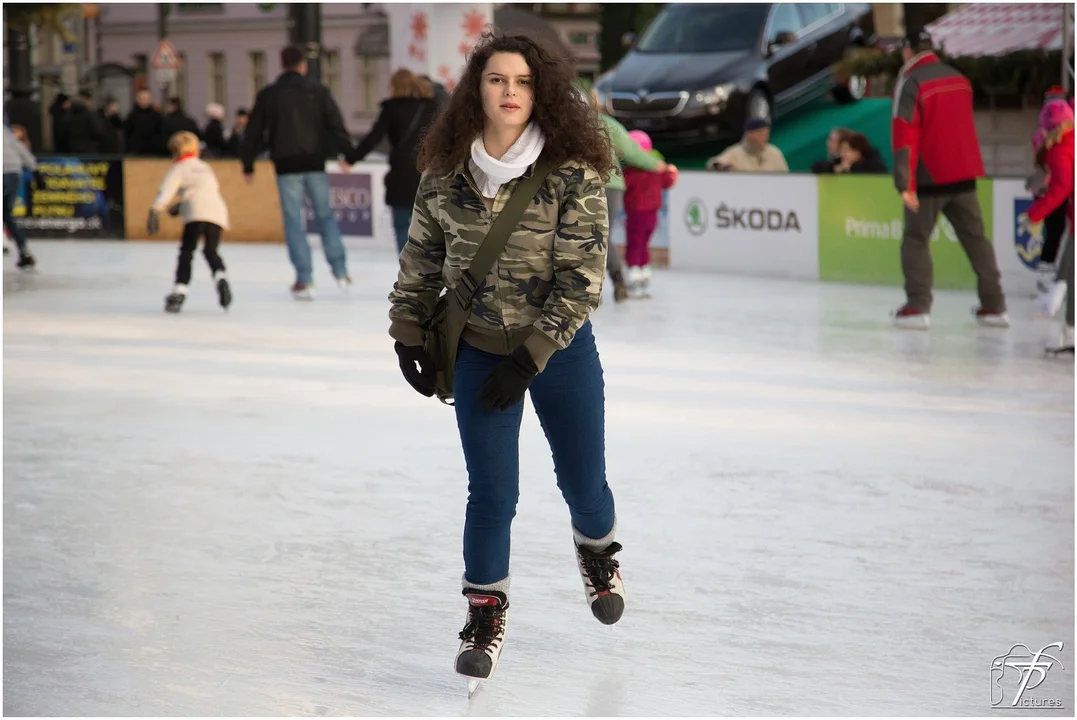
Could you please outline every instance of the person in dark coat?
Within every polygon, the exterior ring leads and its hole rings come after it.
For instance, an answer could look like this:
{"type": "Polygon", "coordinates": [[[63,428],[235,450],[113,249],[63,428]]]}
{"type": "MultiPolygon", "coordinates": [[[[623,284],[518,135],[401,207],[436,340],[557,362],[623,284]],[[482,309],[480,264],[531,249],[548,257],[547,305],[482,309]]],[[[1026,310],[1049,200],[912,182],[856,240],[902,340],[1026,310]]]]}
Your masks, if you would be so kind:
{"type": "Polygon", "coordinates": [[[839,127],[831,130],[827,137],[826,145],[827,157],[825,160],[816,161],[811,167],[812,174],[829,174],[835,172],[835,167],[841,163],[840,145],[843,138],[852,133],[852,131],[846,128],[839,127]]]}
{"type": "Polygon", "coordinates": [[[186,114],[183,109],[182,102],[179,97],[173,96],[168,102],[168,111],[162,120],[163,128],[162,139],[166,144],[172,136],[179,132],[191,132],[202,141],[202,132],[193,118],[186,114]]]}
{"type": "Polygon", "coordinates": [[[227,145],[222,121],[225,115],[225,110],[223,106],[217,103],[209,103],[206,108],[206,114],[209,119],[204,129],[203,140],[205,145],[203,157],[208,158],[218,158],[225,157],[227,153],[227,145]]]}
{"type": "Polygon", "coordinates": [[[72,103],[69,115],[69,128],[70,150],[73,155],[94,155],[102,153],[101,147],[104,136],[104,128],[98,112],[93,106],[92,94],[87,91],[81,91],[72,103]]]}
{"type": "Polygon", "coordinates": [[[867,137],[862,134],[854,132],[847,132],[840,141],[839,148],[839,160],[833,169],[833,173],[843,173],[884,174],[888,173],[888,169],[879,151],[871,145],[867,137]]]}
{"type": "Polygon", "coordinates": [[[62,92],[57,94],[49,109],[49,113],[52,121],[53,147],[54,152],[58,154],[67,154],[71,153],[69,116],[72,103],[69,96],[62,92]]]}
{"type": "Polygon", "coordinates": [[[161,154],[164,144],[162,137],[163,129],[163,119],[161,113],[153,106],[151,93],[147,90],[141,90],[136,97],[136,104],[129,114],[124,123],[125,148],[128,154],[140,156],[148,156],[161,154]]]}
{"type": "Polygon", "coordinates": [[[385,177],[385,201],[391,207],[398,250],[402,251],[407,242],[413,207],[421,176],[417,163],[420,140],[426,128],[432,123],[438,109],[432,84],[418,77],[410,70],[402,68],[396,71],[390,79],[391,97],[381,103],[380,113],[372,129],[347,158],[348,163],[360,162],[387,137],[391,147],[389,155],[389,170],[385,177]]]}
{"type": "Polygon", "coordinates": [[[240,151],[246,132],[247,125],[249,120],[249,114],[246,109],[241,108],[236,111],[236,115],[233,127],[226,141],[226,155],[229,157],[240,157],[240,151]]]}
{"type": "Polygon", "coordinates": [[[123,120],[120,114],[118,102],[112,98],[106,98],[105,105],[102,109],[98,110],[99,121],[103,132],[102,140],[100,144],[100,151],[104,154],[123,154],[123,120]]]}

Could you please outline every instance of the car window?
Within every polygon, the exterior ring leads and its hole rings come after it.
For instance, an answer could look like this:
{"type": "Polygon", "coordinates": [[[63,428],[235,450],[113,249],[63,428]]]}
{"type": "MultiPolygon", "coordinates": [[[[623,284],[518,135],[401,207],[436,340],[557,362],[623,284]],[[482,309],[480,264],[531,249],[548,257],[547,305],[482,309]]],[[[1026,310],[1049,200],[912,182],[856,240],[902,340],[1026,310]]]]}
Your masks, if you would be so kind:
{"type": "Polygon", "coordinates": [[[792,3],[779,3],[774,6],[774,11],[771,18],[768,36],[768,42],[774,42],[780,33],[798,33],[804,26],[797,5],[792,3]]]}
{"type": "Polygon", "coordinates": [[[836,12],[837,4],[819,3],[805,3],[798,5],[804,27],[809,26],[828,17],[836,12]]]}
{"type": "Polygon", "coordinates": [[[761,34],[767,11],[767,4],[670,4],[663,9],[642,34],[633,50],[644,53],[700,53],[742,51],[755,46],[761,34]]]}

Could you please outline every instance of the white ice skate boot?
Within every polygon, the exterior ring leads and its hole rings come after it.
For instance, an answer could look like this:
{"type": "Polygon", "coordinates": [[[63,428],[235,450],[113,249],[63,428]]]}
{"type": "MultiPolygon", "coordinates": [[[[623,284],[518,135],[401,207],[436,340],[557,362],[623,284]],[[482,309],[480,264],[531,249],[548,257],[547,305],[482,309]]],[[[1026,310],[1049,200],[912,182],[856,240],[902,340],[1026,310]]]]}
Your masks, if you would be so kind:
{"type": "Polygon", "coordinates": [[[901,329],[927,330],[930,326],[930,314],[912,307],[907,304],[895,310],[892,314],[892,321],[894,326],[901,329]]]}
{"type": "Polygon", "coordinates": [[[641,290],[643,279],[643,271],[642,267],[636,266],[629,267],[628,278],[628,298],[637,299],[641,297],[641,290]]]}
{"type": "Polygon", "coordinates": [[[314,299],[314,289],[312,284],[301,284],[297,282],[290,289],[294,299],[298,300],[309,301],[314,299]]]}
{"type": "Polygon", "coordinates": [[[1056,267],[1051,263],[1046,263],[1041,261],[1037,266],[1036,270],[1037,276],[1037,289],[1039,293],[1047,292],[1054,283],[1057,272],[1056,267]]]}
{"type": "Polygon", "coordinates": [[[1036,317],[1043,318],[1051,318],[1056,315],[1065,299],[1068,287],[1067,281],[1061,281],[1053,282],[1036,298],[1034,305],[1036,317]]]}
{"type": "Polygon", "coordinates": [[[479,681],[490,679],[494,674],[504,642],[509,604],[506,593],[500,591],[465,588],[462,593],[468,598],[469,606],[464,628],[459,635],[461,642],[455,661],[456,672],[469,678],[469,694],[477,688],[479,681]]]}
{"type": "Polygon", "coordinates": [[[650,265],[646,265],[641,268],[641,272],[640,293],[641,297],[646,299],[652,297],[650,289],[652,274],[652,270],[650,265]]]}
{"type": "Polygon", "coordinates": [[[623,549],[617,542],[596,541],[585,537],[573,528],[576,554],[578,565],[585,591],[585,598],[589,604],[594,616],[605,625],[612,625],[620,619],[625,609],[625,591],[615,555],[623,549]]]}
{"type": "Polygon", "coordinates": [[[976,308],[974,307],[971,311],[979,324],[984,327],[1001,328],[1010,328],[1010,322],[1007,313],[980,307],[976,308]]]}

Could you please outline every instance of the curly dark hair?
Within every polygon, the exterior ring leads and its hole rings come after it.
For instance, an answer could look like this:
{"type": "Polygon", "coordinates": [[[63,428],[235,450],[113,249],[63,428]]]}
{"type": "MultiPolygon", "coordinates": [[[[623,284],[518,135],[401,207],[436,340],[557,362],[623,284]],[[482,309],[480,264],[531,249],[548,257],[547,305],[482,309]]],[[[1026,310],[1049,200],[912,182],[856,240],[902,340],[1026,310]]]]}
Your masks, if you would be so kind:
{"type": "Polygon", "coordinates": [[[444,174],[462,166],[469,157],[471,144],[482,132],[486,120],[480,93],[481,76],[490,57],[496,53],[516,53],[524,57],[533,75],[534,100],[531,118],[545,136],[543,155],[559,165],[573,160],[592,168],[607,182],[614,163],[608,135],[598,115],[583,98],[575,84],[575,75],[569,59],[553,51],[537,38],[521,32],[486,32],[472,51],[460,81],[447,105],[424,136],[418,160],[419,169],[444,174]]]}

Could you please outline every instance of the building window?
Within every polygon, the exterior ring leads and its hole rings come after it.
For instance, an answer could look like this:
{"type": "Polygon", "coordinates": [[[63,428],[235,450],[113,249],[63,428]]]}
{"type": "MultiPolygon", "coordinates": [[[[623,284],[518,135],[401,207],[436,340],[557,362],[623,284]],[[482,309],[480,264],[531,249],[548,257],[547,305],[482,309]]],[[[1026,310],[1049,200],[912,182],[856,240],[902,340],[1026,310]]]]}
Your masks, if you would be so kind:
{"type": "Polygon", "coordinates": [[[249,53],[249,72],[248,76],[249,80],[248,94],[252,105],[257,94],[267,84],[266,56],[265,52],[259,51],[249,53]]]}
{"type": "Polygon", "coordinates": [[[591,44],[591,33],[584,31],[570,31],[568,34],[568,40],[570,44],[578,46],[586,46],[591,44]]]}
{"type": "Polygon", "coordinates": [[[211,53],[209,65],[209,89],[208,96],[210,102],[226,105],[227,99],[227,94],[226,79],[227,75],[226,68],[226,56],[222,53],[211,53]]]}
{"type": "Polygon", "coordinates": [[[175,85],[172,94],[178,97],[185,108],[187,104],[188,90],[187,63],[186,53],[180,51],[178,55],[180,62],[180,67],[177,72],[175,85]]]}
{"type": "Polygon", "coordinates": [[[148,56],[145,54],[133,54],[134,79],[135,92],[150,88],[149,67],[148,56]]]}
{"type": "Polygon", "coordinates": [[[360,71],[356,74],[360,85],[356,95],[358,102],[357,112],[363,114],[376,112],[382,98],[380,83],[381,58],[369,56],[359,56],[360,71]]]}
{"type": "Polygon", "coordinates": [[[329,89],[332,95],[336,98],[340,96],[340,63],[339,52],[335,50],[328,50],[323,53],[322,72],[325,86],[329,89]]]}

